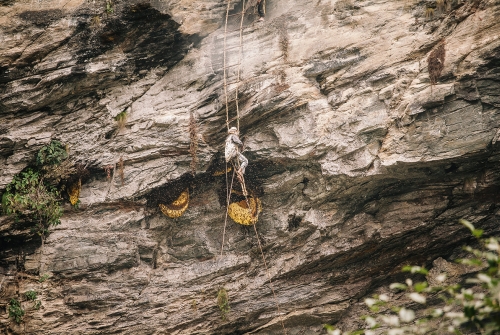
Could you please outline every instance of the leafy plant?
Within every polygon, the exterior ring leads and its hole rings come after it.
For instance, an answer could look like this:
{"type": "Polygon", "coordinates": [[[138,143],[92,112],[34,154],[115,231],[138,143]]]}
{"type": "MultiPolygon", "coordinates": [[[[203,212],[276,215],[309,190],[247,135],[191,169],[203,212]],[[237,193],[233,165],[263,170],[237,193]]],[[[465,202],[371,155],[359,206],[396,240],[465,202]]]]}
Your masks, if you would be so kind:
{"type": "Polygon", "coordinates": [[[35,301],[37,298],[37,292],[33,290],[28,290],[30,291],[25,292],[25,295],[27,299],[31,301],[35,301]]]}
{"type": "Polygon", "coordinates": [[[112,0],[106,0],[106,13],[108,14],[112,14],[114,12],[113,5],[111,1],[112,0]]]}
{"type": "Polygon", "coordinates": [[[51,277],[50,276],[49,274],[44,274],[42,275],[41,275],[38,281],[40,282],[38,283],[42,283],[44,282],[51,277]]]}
{"type": "Polygon", "coordinates": [[[54,139],[51,143],[41,148],[38,153],[36,159],[38,165],[53,165],[60,164],[64,160],[68,158],[68,155],[65,148],[62,143],[54,139]]]}
{"type": "Polygon", "coordinates": [[[38,310],[42,307],[41,301],[39,300],[37,300],[34,302],[33,309],[38,310]]]}
{"type": "Polygon", "coordinates": [[[227,314],[228,314],[230,310],[228,293],[227,293],[226,289],[222,287],[222,288],[219,289],[217,299],[217,303],[221,314],[222,320],[226,320],[227,318],[227,314]]]}
{"type": "Polygon", "coordinates": [[[22,308],[20,303],[17,299],[13,298],[9,301],[8,310],[9,317],[12,317],[16,323],[20,324],[22,321],[25,312],[22,308]]]}
{"type": "Polygon", "coordinates": [[[30,291],[25,292],[25,297],[26,295],[27,300],[34,302],[32,309],[39,310],[42,306],[41,301],[39,300],[37,300],[37,292],[33,290],[28,290],[30,291]]]}
{"type": "Polygon", "coordinates": [[[74,205],[71,206],[76,210],[78,210],[81,203],[80,199],[78,199],[74,205]]]}
{"type": "Polygon", "coordinates": [[[118,127],[121,130],[123,130],[125,127],[127,120],[127,114],[126,110],[124,110],[115,117],[115,121],[117,121],[118,127]]]}
{"type": "MultiPolygon", "coordinates": [[[[390,285],[390,289],[403,293],[411,302],[412,307],[420,306],[416,311],[407,306],[400,306],[396,304],[385,294],[378,295],[365,299],[365,304],[369,307],[371,314],[362,317],[366,324],[365,329],[347,332],[343,332],[330,325],[324,325],[329,335],[362,334],[369,335],[378,334],[400,335],[407,334],[443,334],[447,333],[460,334],[466,328],[474,333],[487,334],[498,334],[500,327],[500,239],[496,237],[482,238],[483,231],[474,227],[471,223],[465,220],[459,220],[479,241],[481,248],[477,249],[468,246],[463,249],[472,254],[472,258],[458,260],[459,263],[477,267],[480,271],[472,278],[467,279],[464,283],[475,285],[466,287],[456,284],[446,285],[447,273],[437,273],[435,280],[439,285],[431,285],[426,281],[414,283],[410,278],[406,279],[405,283],[394,283],[390,285]],[[439,306],[428,307],[428,301],[435,301],[435,297],[443,300],[439,306]]],[[[414,266],[404,266],[403,271],[415,274],[427,275],[428,271],[424,267],[414,266]]]]}
{"type": "Polygon", "coordinates": [[[16,175],[11,183],[7,186],[6,191],[2,197],[2,207],[5,214],[14,216],[16,220],[24,220],[35,223],[35,230],[42,238],[42,242],[48,231],[48,227],[60,224],[60,219],[63,213],[63,211],[59,203],[60,196],[58,190],[50,185],[45,185],[40,173],[31,169],[27,170],[16,175]]]}

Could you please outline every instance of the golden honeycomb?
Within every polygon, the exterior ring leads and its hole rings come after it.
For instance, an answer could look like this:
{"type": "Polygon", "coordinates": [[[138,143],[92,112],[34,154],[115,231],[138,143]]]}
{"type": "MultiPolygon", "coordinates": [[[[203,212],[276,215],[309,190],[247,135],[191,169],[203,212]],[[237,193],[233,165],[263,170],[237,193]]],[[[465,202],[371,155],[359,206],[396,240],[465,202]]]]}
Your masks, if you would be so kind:
{"type": "Polygon", "coordinates": [[[187,189],[182,192],[178,198],[169,205],[159,204],[160,209],[162,213],[171,218],[177,218],[181,216],[185,212],[188,207],[189,203],[189,190],[187,189]]]}
{"type": "Polygon", "coordinates": [[[250,206],[249,210],[246,200],[242,200],[242,201],[231,203],[228,208],[228,215],[237,223],[244,225],[251,225],[255,224],[258,220],[258,216],[262,210],[261,202],[259,198],[253,198],[251,197],[247,199],[250,206]]]}

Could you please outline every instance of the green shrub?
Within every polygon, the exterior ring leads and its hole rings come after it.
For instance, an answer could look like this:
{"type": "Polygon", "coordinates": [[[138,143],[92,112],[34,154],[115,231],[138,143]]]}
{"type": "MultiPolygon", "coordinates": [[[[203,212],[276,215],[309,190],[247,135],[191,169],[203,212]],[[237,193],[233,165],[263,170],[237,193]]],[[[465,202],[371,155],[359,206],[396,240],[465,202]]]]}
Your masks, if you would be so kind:
{"type": "Polygon", "coordinates": [[[36,159],[38,165],[53,165],[60,164],[64,160],[68,158],[68,155],[65,148],[62,143],[54,139],[51,143],[41,148],[38,153],[36,159]]]}
{"type": "Polygon", "coordinates": [[[21,307],[21,306],[20,302],[16,299],[12,298],[9,303],[8,307],[8,311],[9,317],[12,317],[16,323],[20,324],[22,321],[25,312],[21,307]]]}
{"type": "Polygon", "coordinates": [[[227,319],[227,315],[230,311],[229,300],[228,294],[225,288],[220,288],[218,292],[217,301],[218,306],[221,314],[222,319],[225,320],[227,319]]]}
{"type": "Polygon", "coordinates": [[[125,128],[127,120],[128,115],[126,110],[124,110],[115,117],[115,121],[117,121],[118,126],[119,130],[123,130],[125,128]]]}
{"type": "Polygon", "coordinates": [[[36,300],[37,296],[37,292],[33,290],[28,290],[30,291],[25,292],[25,295],[28,300],[32,301],[36,300]]]}
{"type": "Polygon", "coordinates": [[[25,296],[27,300],[31,301],[34,303],[32,307],[33,309],[38,310],[42,307],[41,301],[39,300],[37,300],[37,292],[33,290],[28,290],[30,291],[25,292],[25,296]]]}
{"type": "MultiPolygon", "coordinates": [[[[479,241],[481,248],[475,249],[467,246],[463,249],[472,254],[472,258],[458,260],[459,263],[477,267],[479,272],[472,278],[467,279],[465,283],[470,285],[465,288],[458,284],[445,285],[447,274],[443,273],[436,275],[436,281],[440,285],[431,285],[426,281],[414,283],[411,279],[406,279],[406,283],[394,283],[390,285],[390,289],[404,293],[411,302],[408,306],[400,306],[385,294],[378,295],[365,299],[365,303],[369,308],[372,314],[361,317],[365,320],[366,325],[365,329],[343,332],[330,325],[325,325],[328,334],[333,335],[350,334],[364,334],[368,335],[377,334],[401,335],[408,334],[461,334],[467,328],[467,333],[496,334],[500,331],[500,239],[496,237],[486,238],[481,238],[483,231],[475,228],[469,221],[459,220],[479,241]],[[443,303],[431,307],[427,305],[428,301],[435,301],[439,297],[443,303]]],[[[402,271],[427,275],[427,269],[417,266],[405,266],[402,271]]]]}
{"type": "Polygon", "coordinates": [[[59,203],[60,198],[59,191],[53,187],[44,183],[40,173],[31,169],[27,170],[16,175],[13,180],[7,187],[6,191],[2,197],[2,207],[5,214],[14,216],[15,220],[25,220],[29,222],[35,223],[35,230],[42,238],[47,234],[49,226],[55,226],[59,224],[63,211],[59,203]]]}
{"type": "Polygon", "coordinates": [[[114,11],[113,6],[113,2],[112,4],[111,0],[106,0],[106,13],[109,14],[113,14],[114,11]]]}

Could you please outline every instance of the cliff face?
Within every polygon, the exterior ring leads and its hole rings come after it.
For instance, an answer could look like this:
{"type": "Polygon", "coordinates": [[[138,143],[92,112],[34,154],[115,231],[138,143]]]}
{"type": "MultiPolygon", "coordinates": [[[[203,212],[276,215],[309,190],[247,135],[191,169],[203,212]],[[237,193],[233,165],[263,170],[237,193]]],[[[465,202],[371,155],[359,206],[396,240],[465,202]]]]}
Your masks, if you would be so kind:
{"type": "Polygon", "coordinates": [[[224,251],[220,256],[224,227],[226,183],[224,176],[213,176],[224,167],[221,159],[226,131],[226,96],[224,92],[224,26],[227,4],[224,0],[104,1],[30,1],[2,0],[0,4],[0,190],[4,190],[14,176],[31,163],[37,151],[55,138],[67,145],[71,160],[87,165],[91,175],[82,183],[80,209],[75,210],[66,202],[62,224],[54,228],[42,247],[27,225],[0,215],[0,305],[30,289],[38,291],[43,309],[30,310],[18,326],[2,311],[0,331],[9,334],[282,334],[281,317],[289,334],[321,334],[323,323],[350,323],[362,298],[386,283],[406,263],[430,265],[439,256],[447,258],[469,238],[456,219],[465,218],[489,232],[498,232],[500,196],[500,22],[500,4],[495,0],[455,2],[440,12],[431,1],[266,0],[266,22],[258,22],[254,7],[246,5],[240,53],[240,1],[231,2],[226,43],[227,95],[230,124],[236,126],[236,94],[246,156],[251,160],[245,176],[250,191],[261,199],[263,210],[256,225],[269,271],[265,268],[254,229],[227,222],[224,251]],[[189,208],[180,218],[170,219],[161,213],[157,204],[172,202],[186,187],[190,192],[189,208]],[[231,308],[226,320],[222,320],[217,305],[217,289],[226,287],[231,308]],[[197,139],[196,176],[192,177],[193,139],[197,139]],[[126,113],[126,124],[119,128],[115,116],[126,113]],[[37,278],[45,273],[52,276],[41,284],[37,278]],[[276,299],[267,280],[271,276],[276,299]]]}

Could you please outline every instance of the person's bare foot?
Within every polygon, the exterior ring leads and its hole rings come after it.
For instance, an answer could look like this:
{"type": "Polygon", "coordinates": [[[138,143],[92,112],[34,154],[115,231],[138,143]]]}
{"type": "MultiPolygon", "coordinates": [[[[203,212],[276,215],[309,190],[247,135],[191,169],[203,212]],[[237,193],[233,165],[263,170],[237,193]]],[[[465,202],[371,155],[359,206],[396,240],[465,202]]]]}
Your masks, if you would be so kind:
{"type": "Polygon", "coordinates": [[[260,17],[258,21],[261,22],[263,22],[265,20],[264,17],[260,17]]]}

